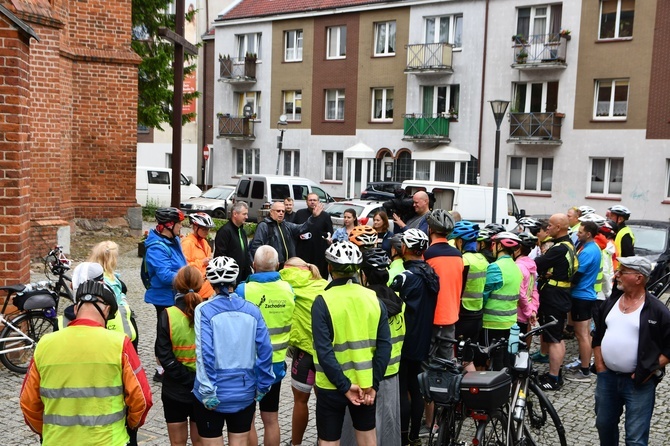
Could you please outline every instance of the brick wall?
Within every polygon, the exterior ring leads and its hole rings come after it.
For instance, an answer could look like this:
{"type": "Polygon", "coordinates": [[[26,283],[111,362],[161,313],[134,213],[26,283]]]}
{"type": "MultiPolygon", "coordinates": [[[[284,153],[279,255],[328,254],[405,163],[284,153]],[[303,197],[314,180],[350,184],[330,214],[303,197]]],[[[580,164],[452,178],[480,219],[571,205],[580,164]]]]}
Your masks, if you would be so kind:
{"type": "Polygon", "coordinates": [[[656,22],[653,47],[647,124],[647,139],[670,139],[670,103],[668,99],[670,95],[670,53],[670,3],[666,1],[657,1],[656,22]]]}

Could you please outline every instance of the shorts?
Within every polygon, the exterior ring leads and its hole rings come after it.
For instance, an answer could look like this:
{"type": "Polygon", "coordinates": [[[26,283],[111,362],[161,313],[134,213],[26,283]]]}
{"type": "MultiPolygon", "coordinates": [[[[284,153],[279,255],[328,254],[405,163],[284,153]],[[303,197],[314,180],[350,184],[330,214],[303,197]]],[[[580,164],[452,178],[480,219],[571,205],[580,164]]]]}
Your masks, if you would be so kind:
{"type": "MultiPolygon", "coordinates": [[[[460,318],[456,323],[456,332],[455,336],[457,339],[469,340],[476,343],[479,339],[483,323],[482,314],[477,318],[460,318]]],[[[474,358],[474,349],[466,347],[463,353],[463,362],[472,362],[474,358]]]]}
{"type": "Polygon", "coordinates": [[[445,341],[437,340],[436,337],[439,336],[451,339],[455,339],[455,324],[449,325],[433,325],[431,343],[431,355],[444,359],[452,359],[454,355],[454,344],[445,341]]]}
{"type": "Polygon", "coordinates": [[[194,398],[193,411],[199,435],[204,438],[217,438],[223,435],[224,422],[226,424],[228,433],[245,433],[250,431],[254,416],[255,410],[255,402],[238,412],[234,413],[222,413],[206,409],[203,404],[194,398]]]}
{"type": "Polygon", "coordinates": [[[587,321],[592,318],[592,311],[595,301],[596,300],[588,300],[576,298],[572,298],[572,307],[571,311],[572,319],[575,322],[587,321]]]}
{"type": "Polygon", "coordinates": [[[300,349],[295,348],[291,366],[291,381],[292,387],[301,392],[306,393],[310,393],[315,383],[315,367],[312,355],[300,349]]]}
{"type": "Polygon", "coordinates": [[[260,400],[259,405],[260,411],[265,412],[278,412],[280,398],[281,380],[271,386],[270,391],[260,400]]]}
{"type": "Polygon", "coordinates": [[[363,432],[375,429],[376,423],[376,404],[356,406],[349,401],[346,396],[337,390],[331,390],[319,389],[316,404],[316,422],[318,435],[319,439],[326,441],[338,441],[341,437],[345,411],[348,407],[354,429],[363,432]]]}
{"type": "Polygon", "coordinates": [[[161,398],[163,405],[164,416],[166,423],[179,423],[189,421],[187,420],[195,421],[193,416],[194,410],[194,405],[178,401],[167,397],[163,394],[161,398]]]}
{"type": "Polygon", "coordinates": [[[563,311],[550,306],[546,306],[540,305],[538,313],[538,321],[541,326],[552,321],[551,316],[555,317],[559,323],[545,329],[542,334],[542,342],[549,343],[559,343],[562,341],[563,331],[567,317],[567,313],[563,311]]]}
{"type": "MultiPolygon", "coordinates": [[[[505,366],[507,347],[507,343],[494,351],[490,352],[488,356],[477,350],[474,351],[474,364],[479,367],[486,367],[489,360],[491,370],[499,371],[505,366]]],[[[482,346],[488,346],[502,339],[508,339],[510,335],[510,329],[485,329],[480,332],[479,344],[482,346]]]]}

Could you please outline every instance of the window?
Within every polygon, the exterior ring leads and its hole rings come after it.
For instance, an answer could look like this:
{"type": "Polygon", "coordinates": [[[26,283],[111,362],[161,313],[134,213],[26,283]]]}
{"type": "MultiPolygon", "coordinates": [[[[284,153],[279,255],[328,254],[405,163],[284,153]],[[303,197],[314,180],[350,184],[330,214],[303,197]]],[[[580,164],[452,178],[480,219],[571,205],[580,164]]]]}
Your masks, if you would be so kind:
{"type": "Polygon", "coordinates": [[[543,192],[552,190],[553,164],[553,158],[515,157],[510,157],[509,188],[514,190],[535,191],[543,192]]]}
{"type": "Polygon", "coordinates": [[[257,59],[261,60],[261,33],[251,33],[238,35],[237,36],[238,59],[242,62],[247,54],[256,54],[257,59]]]}
{"type": "Polygon", "coordinates": [[[559,82],[532,83],[513,83],[514,97],[511,109],[511,113],[535,113],[554,112],[557,110],[558,90],[559,82]]]}
{"type": "Polygon", "coordinates": [[[240,117],[245,117],[244,112],[244,108],[246,105],[250,105],[252,114],[251,117],[253,119],[260,119],[261,115],[260,111],[260,92],[244,92],[242,93],[235,93],[237,103],[238,115],[240,117]]]}
{"type": "Polygon", "coordinates": [[[253,174],[260,174],[260,149],[251,149],[235,149],[236,161],[236,175],[253,174]]]}
{"type": "Polygon", "coordinates": [[[285,55],[284,60],[287,62],[302,61],[303,47],[303,30],[292,30],[285,32],[285,55]]]}
{"type": "Polygon", "coordinates": [[[618,80],[600,80],[596,81],[594,114],[596,119],[625,120],[627,117],[627,105],[629,88],[629,81],[626,79],[618,80]]]}
{"type": "Polygon", "coordinates": [[[147,171],[148,175],[148,184],[155,184],[170,185],[170,177],[169,172],[165,171],[147,171]]]}
{"type": "Polygon", "coordinates": [[[327,27],[327,58],[330,59],[346,58],[346,26],[327,27]]]}
{"type": "MultiPolygon", "coordinates": [[[[543,45],[551,37],[559,33],[561,29],[562,4],[555,4],[553,5],[541,5],[517,9],[517,30],[516,34],[527,40],[530,45],[543,45]]],[[[533,54],[540,54],[535,52],[540,49],[533,49],[533,54]]]]}
{"type": "Polygon", "coordinates": [[[623,158],[591,158],[591,171],[590,194],[621,194],[623,173],[623,158]]]}
{"type": "Polygon", "coordinates": [[[372,121],[392,121],[393,117],[393,89],[389,88],[381,88],[379,89],[373,89],[372,94],[372,121]]]}
{"type": "Polygon", "coordinates": [[[396,21],[391,21],[387,22],[375,23],[375,56],[394,55],[396,46],[396,21]]]}
{"type": "Polygon", "coordinates": [[[462,35],[463,15],[450,15],[452,16],[430,17],[425,18],[425,43],[449,43],[454,45],[454,47],[459,48],[462,46],[462,35]]]}
{"type": "Polygon", "coordinates": [[[344,120],[344,109],[345,101],[344,90],[343,89],[339,90],[326,90],[326,120],[344,120]]]}
{"type": "Polygon", "coordinates": [[[301,108],[302,98],[301,89],[296,91],[284,91],[283,96],[283,112],[287,117],[287,121],[301,121],[301,108]]]}
{"type": "Polygon", "coordinates": [[[324,152],[324,180],[329,181],[342,181],[343,175],[342,173],[343,169],[343,152],[324,152]]]}
{"type": "Polygon", "coordinates": [[[633,33],[634,10],[635,0],[601,0],[600,5],[600,20],[599,39],[607,39],[632,37],[633,33]]]}
{"type": "Polygon", "coordinates": [[[284,150],[283,153],[283,175],[290,176],[300,176],[300,151],[296,150],[284,150]]]}
{"type": "Polygon", "coordinates": [[[447,114],[451,114],[452,112],[457,115],[459,110],[459,97],[460,89],[459,85],[448,85],[446,86],[423,86],[422,89],[423,104],[422,109],[422,113],[426,116],[431,116],[442,113],[447,114]]]}
{"type": "Polygon", "coordinates": [[[455,170],[456,164],[455,162],[437,161],[435,163],[435,181],[439,181],[456,182],[455,170]]]}

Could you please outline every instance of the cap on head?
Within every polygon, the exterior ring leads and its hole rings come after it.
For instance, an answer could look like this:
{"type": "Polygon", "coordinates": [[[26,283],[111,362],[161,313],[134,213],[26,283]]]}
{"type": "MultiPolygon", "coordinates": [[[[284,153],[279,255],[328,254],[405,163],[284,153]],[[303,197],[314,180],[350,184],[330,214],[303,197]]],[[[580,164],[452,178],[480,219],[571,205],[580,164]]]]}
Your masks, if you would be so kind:
{"type": "Polygon", "coordinates": [[[78,289],[81,284],[89,280],[102,281],[104,272],[103,268],[99,263],[91,262],[83,262],[76,267],[73,272],[72,279],[72,286],[75,291],[78,289]]]}
{"type": "Polygon", "coordinates": [[[652,264],[647,258],[639,256],[630,256],[628,257],[622,257],[618,258],[619,263],[623,266],[627,268],[638,272],[646,277],[650,277],[652,270],[652,264]]]}

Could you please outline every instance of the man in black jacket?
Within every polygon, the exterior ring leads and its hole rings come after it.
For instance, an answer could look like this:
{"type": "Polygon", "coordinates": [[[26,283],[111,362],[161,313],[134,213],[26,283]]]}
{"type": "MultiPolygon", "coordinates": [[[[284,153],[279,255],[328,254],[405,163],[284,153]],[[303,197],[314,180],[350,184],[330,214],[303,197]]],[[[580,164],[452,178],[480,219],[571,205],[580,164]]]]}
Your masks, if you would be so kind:
{"type": "Polygon", "coordinates": [[[239,267],[238,283],[244,282],[251,273],[252,258],[249,251],[247,234],[243,226],[248,217],[248,205],[243,201],[237,201],[232,209],[231,218],[227,224],[220,228],[217,232],[215,239],[215,244],[214,257],[226,256],[234,259],[237,263],[239,267]]]}
{"type": "MultiPolygon", "coordinates": [[[[325,212],[314,218],[309,230],[304,232],[300,233],[297,243],[296,250],[296,255],[305,261],[317,266],[322,277],[328,279],[328,265],[324,255],[325,251],[328,246],[327,238],[333,233],[333,228],[332,221],[329,214],[325,212]]],[[[300,224],[305,223],[313,213],[319,201],[318,195],[314,193],[310,193],[307,197],[307,208],[297,211],[293,223],[300,224]]]]}

